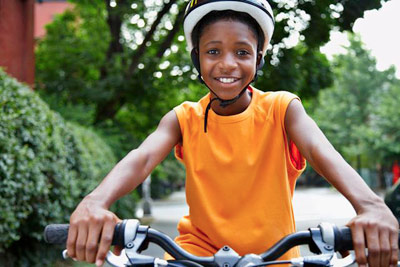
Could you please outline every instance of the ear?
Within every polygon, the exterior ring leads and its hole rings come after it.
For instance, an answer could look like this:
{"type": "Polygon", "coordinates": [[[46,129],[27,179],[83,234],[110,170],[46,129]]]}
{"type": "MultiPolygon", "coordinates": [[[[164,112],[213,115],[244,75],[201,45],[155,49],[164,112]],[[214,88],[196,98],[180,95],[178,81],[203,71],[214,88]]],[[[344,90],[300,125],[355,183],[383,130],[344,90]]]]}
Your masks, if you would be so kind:
{"type": "Polygon", "coordinates": [[[262,69],[263,65],[264,67],[265,61],[263,56],[263,52],[261,51],[259,51],[257,56],[257,60],[256,69],[258,70],[262,69]]]}
{"type": "Polygon", "coordinates": [[[198,77],[197,77],[199,81],[203,84],[205,84],[201,76],[200,64],[199,57],[199,53],[198,48],[193,48],[191,52],[191,58],[193,63],[195,67],[198,72],[198,77]]]}
{"type": "Polygon", "coordinates": [[[191,58],[193,63],[199,74],[201,73],[200,70],[199,53],[198,48],[193,48],[191,52],[191,58]]]}
{"type": "Polygon", "coordinates": [[[258,76],[258,70],[262,69],[262,67],[263,67],[265,63],[263,55],[263,52],[261,51],[259,51],[257,56],[256,67],[255,75],[252,82],[255,82],[257,80],[258,76]]]}

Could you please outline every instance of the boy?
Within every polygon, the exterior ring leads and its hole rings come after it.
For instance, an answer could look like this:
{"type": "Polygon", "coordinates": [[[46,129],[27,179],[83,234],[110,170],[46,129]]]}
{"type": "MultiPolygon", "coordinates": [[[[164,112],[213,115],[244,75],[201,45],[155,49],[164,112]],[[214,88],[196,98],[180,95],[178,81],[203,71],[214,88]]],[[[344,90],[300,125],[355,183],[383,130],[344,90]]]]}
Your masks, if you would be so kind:
{"type": "MultiPolygon", "coordinates": [[[[262,68],[265,52],[272,35],[274,24],[271,8],[265,0],[205,0],[194,0],[189,3],[185,16],[184,30],[194,64],[199,72],[199,79],[211,91],[197,103],[185,102],[164,116],[156,130],[136,149],[130,152],[110,173],[97,188],[82,201],[71,216],[67,247],[69,256],[101,265],[109,248],[114,226],[119,219],[107,209],[116,200],[138,186],[175,146],[177,156],[186,166],[186,192],[190,213],[179,222],[178,229],[180,234],[175,241],[191,253],[201,256],[213,255],[222,245],[228,245],[241,255],[249,253],[261,253],[285,235],[295,231],[294,219],[291,202],[296,179],[305,168],[305,159],[349,200],[357,212],[357,216],[350,221],[357,260],[360,266],[396,266],[398,249],[398,223],[383,201],[372,192],[357,173],[338,154],[306,112],[296,96],[287,92],[262,92],[248,85],[255,79],[257,69],[262,68]],[[364,251],[367,244],[369,249],[368,258],[364,251]]],[[[282,259],[298,257],[298,250],[291,250],[282,259]]]]}

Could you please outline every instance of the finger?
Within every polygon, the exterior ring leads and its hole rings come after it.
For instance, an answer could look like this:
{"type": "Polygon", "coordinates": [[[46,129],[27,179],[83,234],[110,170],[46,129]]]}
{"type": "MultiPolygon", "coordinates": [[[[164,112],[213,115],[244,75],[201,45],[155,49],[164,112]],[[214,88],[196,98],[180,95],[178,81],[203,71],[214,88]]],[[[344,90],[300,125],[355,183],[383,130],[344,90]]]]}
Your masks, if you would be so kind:
{"type": "Polygon", "coordinates": [[[102,265],[106,256],[106,255],[110,248],[112,241],[115,226],[115,222],[111,220],[109,221],[108,221],[104,224],[100,241],[99,247],[96,258],[96,265],[98,266],[102,265]]]}
{"type": "Polygon", "coordinates": [[[389,231],[387,230],[382,230],[379,232],[380,248],[380,266],[389,266],[391,253],[390,246],[390,242],[389,231]]]}
{"type": "Polygon", "coordinates": [[[362,227],[358,225],[354,224],[353,223],[351,230],[353,242],[353,245],[357,263],[361,266],[366,266],[367,262],[367,258],[365,252],[365,242],[364,231],[362,227]]]}
{"type": "Polygon", "coordinates": [[[347,251],[339,251],[339,252],[342,257],[343,258],[349,255],[350,254],[349,251],[345,250],[347,251]]]}
{"type": "Polygon", "coordinates": [[[69,257],[74,258],[76,257],[75,248],[76,241],[77,237],[78,231],[77,227],[73,224],[70,224],[69,231],[68,229],[67,247],[67,253],[69,257]]]}
{"type": "Polygon", "coordinates": [[[81,261],[85,261],[85,253],[87,237],[87,225],[81,225],[81,226],[78,233],[76,245],[76,258],[81,261]]]}
{"type": "Polygon", "coordinates": [[[94,263],[96,256],[100,237],[102,228],[102,225],[99,223],[95,223],[89,227],[89,231],[87,240],[86,245],[85,253],[86,261],[92,263],[94,263]]]}
{"type": "Polygon", "coordinates": [[[379,265],[381,261],[380,244],[378,228],[377,228],[376,224],[371,224],[367,226],[366,231],[366,238],[368,250],[368,262],[369,266],[373,267],[377,267],[381,266],[379,265]]]}
{"type": "Polygon", "coordinates": [[[113,253],[118,256],[120,255],[123,248],[122,246],[114,246],[113,253]]]}
{"type": "Polygon", "coordinates": [[[398,236],[398,230],[391,232],[389,236],[390,241],[391,253],[390,260],[390,264],[394,266],[397,266],[399,249],[398,244],[399,241],[398,236]]]}

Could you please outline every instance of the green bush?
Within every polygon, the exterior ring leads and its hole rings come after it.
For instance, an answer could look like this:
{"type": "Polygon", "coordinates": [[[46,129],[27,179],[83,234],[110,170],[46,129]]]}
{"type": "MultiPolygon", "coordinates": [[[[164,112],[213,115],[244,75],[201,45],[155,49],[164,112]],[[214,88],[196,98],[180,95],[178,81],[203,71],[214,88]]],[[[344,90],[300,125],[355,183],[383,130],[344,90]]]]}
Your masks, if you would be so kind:
{"type": "Polygon", "coordinates": [[[10,266],[15,265],[21,266],[46,265],[51,260],[49,248],[42,244],[42,233],[45,226],[50,223],[57,223],[68,222],[69,216],[82,197],[92,190],[116,162],[115,156],[109,147],[91,130],[66,122],[56,113],[50,110],[48,106],[28,87],[9,77],[0,69],[0,223],[0,262],[10,266]]]}
{"type": "Polygon", "coordinates": [[[185,177],[185,173],[184,166],[174,158],[172,152],[162,163],[155,168],[151,175],[151,183],[150,187],[151,193],[151,198],[155,199],[159,199],[164,198],[171,194],[172,192],[184,189],[185,177]]]}

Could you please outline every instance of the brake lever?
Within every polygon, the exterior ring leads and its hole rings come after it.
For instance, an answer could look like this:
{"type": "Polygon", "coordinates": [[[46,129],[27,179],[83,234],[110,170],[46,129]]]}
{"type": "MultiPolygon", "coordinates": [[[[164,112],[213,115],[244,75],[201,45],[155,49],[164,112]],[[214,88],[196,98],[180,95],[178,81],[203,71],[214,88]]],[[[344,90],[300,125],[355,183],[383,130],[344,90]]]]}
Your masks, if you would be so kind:
{"type": "Polygon", "coordinates": [[[315,256],[310,256],[295,258],[291,260],[291,266],[301,267],[306,266],[309,264],[310,264],[313,266],[331,266],[330,264],[333,257],[333,255],[331,254],[323,254],[315,256]]]}
{"type": "MultiPolygon", "coordinates": [[[[119,256],[110,251],[108,251],[103,267],[121,267],[132,266],[132,264],[128,257],[127,257],[125,249],[124,248],[119,256]]],[[[154,267],[166,267],[169,263],[165,260],[157,258],[155,258],[153,263],[154,267]]]]}
{"type": "Polygon", "coordinates": [[[137,265],[150,266],[167,266],[168,262],[164,260],[150,256],[144,255],[139,254],[146,246],[147,235],[149,227],[140,225],[135,222],[129,222],[128,220],[127,224],[130,223],[134,226],[127,229],[133,228],[132,233],[126,236],[124,240],[125,248],[121,252],[120,256],[118,256],[109,251],[106,258],[107,267],[114,267],[133,266],[137,265]]]}
{"type": "MultiPolygon", "coordinates": [[[[66,248],[64,251],[63,249],[62,255],[64,260],[66,260],[70,258],[68,255],[67,250],[66,248]]],[[[77,261],[75,259],[71,258],[72,260],[77,261]]]]}
{"type": "Polygon", "coordinates": [[[334,256],[331,260],[331,265],[336,267],[344,267],[349,266],[357,261],[355,261],[355,256],[352,254],[350,254],[344,258],[340,259],[338,258],[336,254],[334,254],[334,256]]]}
{"type": "Polygon", "coordinates": [[[123,249],[120,254],[119,256],[110,251],[108,251],[103,267],[112,267],[129,266],[130,264],[130,262],[127,256],[126,255],[125,250],[123,249]]]}
{"type": "MultiPolygon", "coordinates": [[[[110,251],[107,253],[103,267],[114,267],[129,266],[130,264],[130,262],[127,256],[126,255],[125,251],[123,248],[120,255],[116,255],[110,251]]],[[[74,261],[78,261],[76,259],[69,257],[66,248],[64,251],[63,249],[62,255],[64,260],[71,259],[74,261]]]]}
{"type": "Polygon", "coordinates": [[[309,265],[310,264],[313,266],[326,266],[345,267],[349,266],[354,263],[355,263],[355,258],[353,254],[350,254],[344,258],[340,259],[338,258],[336,253],[334,254],[324,254],[313,256],[309,256],[292,259],[291,262],[292,266],[296,266],[300,267],[309,265]]]}

